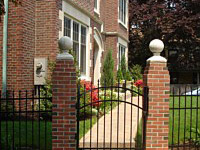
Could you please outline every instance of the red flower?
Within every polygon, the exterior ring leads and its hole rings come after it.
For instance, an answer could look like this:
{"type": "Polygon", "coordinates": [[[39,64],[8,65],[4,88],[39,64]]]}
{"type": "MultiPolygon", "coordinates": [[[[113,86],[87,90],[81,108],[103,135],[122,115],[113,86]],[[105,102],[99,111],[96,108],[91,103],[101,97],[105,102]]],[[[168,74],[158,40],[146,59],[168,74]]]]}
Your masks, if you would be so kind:
{"type": "Polygon", "coordinates": [[[143,85],[143,81],[142,80],[138,80],[135,82],[135,86],[140,87],[144,86],[143,85]]]}

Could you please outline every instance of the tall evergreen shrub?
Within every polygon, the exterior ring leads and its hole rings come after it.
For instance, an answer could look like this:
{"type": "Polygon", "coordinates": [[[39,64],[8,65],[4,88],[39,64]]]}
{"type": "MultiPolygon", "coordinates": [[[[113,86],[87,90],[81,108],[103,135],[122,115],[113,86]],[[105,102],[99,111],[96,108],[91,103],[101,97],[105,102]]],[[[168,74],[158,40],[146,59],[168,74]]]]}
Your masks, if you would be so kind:
{"type": "Polygon", "coordinates": [[[103,70],[101,78],[101,84],[102,86],[106,85],[107,86],[111,86],[114,81],[114,61],[112,55],[112,50],[110,49],[107,54],[103,64],[103,70]]]}
{"type": "Polygon", "coordinates": [[[124,54],[121,59],[121,65],[120,63],[122,73],[123,79],[126,80],[126,74],[127,68],[125,56],[124,54]]]}

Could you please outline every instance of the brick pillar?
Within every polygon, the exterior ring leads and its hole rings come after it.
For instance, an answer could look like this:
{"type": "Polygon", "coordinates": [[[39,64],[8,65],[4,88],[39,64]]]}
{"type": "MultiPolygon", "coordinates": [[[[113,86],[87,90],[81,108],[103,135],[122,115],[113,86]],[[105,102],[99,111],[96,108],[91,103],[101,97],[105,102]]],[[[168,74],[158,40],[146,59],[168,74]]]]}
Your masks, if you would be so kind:
{"type": "MultiPolygon", "coordinates": [[[[55,150],[75,150],[76,148],[76,141],[75,137],[76,131],[76,93],[77,89],[76,82],[76,70],[74,65],[74,61],[72,56],[65,52],[57,55],[56,62],[55,70],[54,70],[52,78],[53,88],[53,96],[52,94],[53,99],[52,101],[53,105],[52,112],[53,112],[52,123],[52,149],[55,150]]],[[[65,38],[61,38],[62,40],[60,40],[63,45],[62,41],[66,42],[66,36],[65,38]]],[[[66,49],[66,45],[65,44],[63,48],[61,44],[60,49],[61,48],[66,49]]]]}
{"type": "Polygon", "coordinates": [[[155,55],[147,60],[147,65],[144,72],[144,85],[149,87],[149,109],[147,122],[146,131],[146,149],[149,150],[163,150],[168,149],[168,145],[169,119],[169,102],[170,80],[169,73],[167,67],[167,60],[159,55],[162,50],[163,50],[164,46],[164,44],[159,40],[153,40],[150,44],[150,49],[154,54],[155,55]]]}

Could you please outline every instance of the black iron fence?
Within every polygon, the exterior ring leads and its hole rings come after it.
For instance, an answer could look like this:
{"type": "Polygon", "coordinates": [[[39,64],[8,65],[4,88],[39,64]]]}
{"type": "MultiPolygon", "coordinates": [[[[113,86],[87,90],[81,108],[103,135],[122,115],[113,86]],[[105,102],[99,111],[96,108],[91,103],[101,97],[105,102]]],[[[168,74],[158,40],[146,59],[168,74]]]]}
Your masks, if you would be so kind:
{"type": "Polygon", "coordinates": [[[172,149],[189,149],[191,150],[196,149],[200,149],[200,114],[199,116],[200,108],[200,88],[192,89],[188,92],[188,89],[185,88],[185,92],[183,92],[180,88],[178,94],[175,94],[176,91],[173,88],[170,98],[170,121],[169,142],[169,147],[172,149]]]}
{"type": "Polygon", "coordinates": [[[36,95],[36,91],[7,91],[5,95],[0,95],[0,149],[3,150],[19,150],[17,149],[24,150],[39,150],[37,149],[46,150],[50,150],[52,146],[51,141],[51,133],[52,127],[51,129],[52,109],[52,99],[45,90],[39,89],[36,95]]]}
{"type": "Polygon", "coordinates": [[[99,82],[96,87],[91,83],[81,81],[81,82],[78,88],[77,116],[77,149],[145,149],[145,144],[146,122],[148,103],[148,89],[144,87],[144,94],[142,88],[134,86],[132,83],[123,82],[125,83],[117,83],[116,86],[106,86],[100,87],[99,82]]]}

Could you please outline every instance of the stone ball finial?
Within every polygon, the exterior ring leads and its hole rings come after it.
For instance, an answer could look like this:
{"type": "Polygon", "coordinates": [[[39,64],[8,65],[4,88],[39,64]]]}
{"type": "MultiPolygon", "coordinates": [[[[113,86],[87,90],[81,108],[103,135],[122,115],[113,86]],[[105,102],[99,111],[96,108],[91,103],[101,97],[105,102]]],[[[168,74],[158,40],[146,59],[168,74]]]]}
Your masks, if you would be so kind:
{"type": "Polygon", "coordinates": [[[60,38],[58,42],[61,53],[67,52],[68,50],[72,49],[72,41],[69,37],[65,36],[64,36],[60,38]]]}
{"type": "Polygon", "coordinates": [[[164,48],[164,44],[161,40],[157,39],[155,39],[151,41],[149,45],[150,50],[153,54],[155,56],[160,56],[160,54],[163,50],[164,48]]]}

